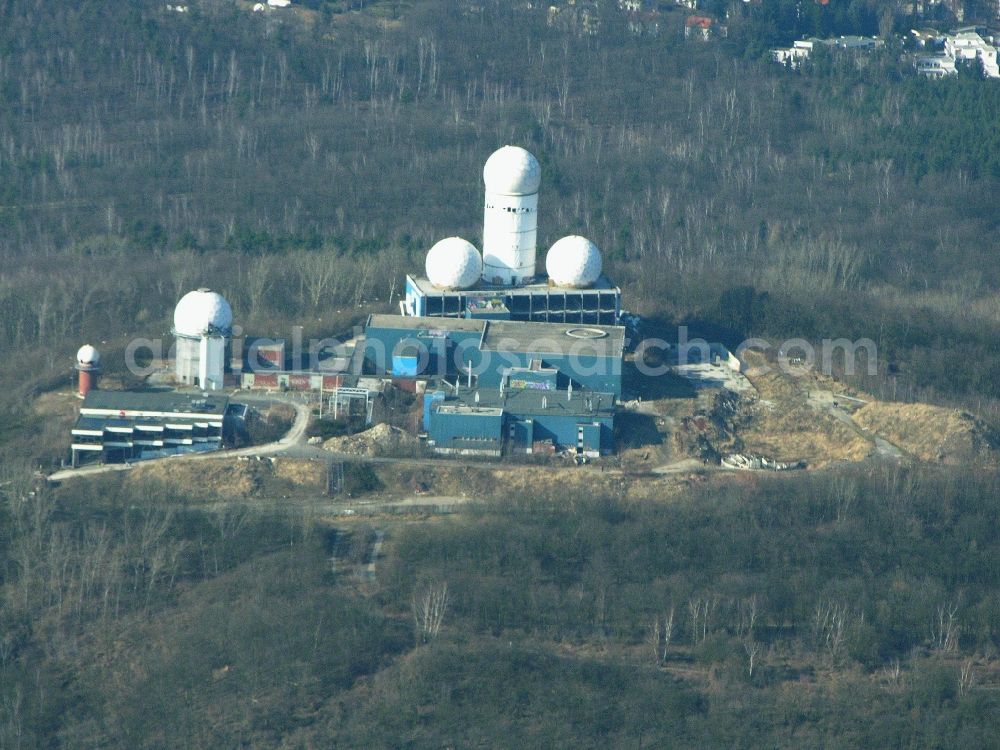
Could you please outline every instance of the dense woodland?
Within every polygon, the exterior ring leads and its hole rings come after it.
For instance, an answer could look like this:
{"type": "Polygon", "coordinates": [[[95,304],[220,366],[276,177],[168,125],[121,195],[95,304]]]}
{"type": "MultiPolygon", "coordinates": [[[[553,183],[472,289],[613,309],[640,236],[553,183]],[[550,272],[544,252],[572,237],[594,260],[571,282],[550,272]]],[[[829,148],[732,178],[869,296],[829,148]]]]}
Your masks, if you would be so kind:
{"type": "Polygon", "coordinates": [[[483,160],[500,144],[523,144],[543,162],[540,244],[577,232],[597,242],[628,306],[659,327],[688,323],[734,344],[746,336],[875,339],[880,371],[855,383],[882,397],[953,403],[1000,424],[1000,321],[996,195],[1000,177],[1000,84],[966,75],[939,83],[915,79],[894,41],[872,56],[821,55],[795,73],[767,61],[766,48],[807,33],[884,33],[907,24],[878,3],[834,1],[795,15],[788,3],[739,4],[727,39],[711,44],[684,42],[678,10],[659,37],[633,37],[610,3],[599,36],[548,28],[544,11],[506,2],[307,3],[316,13],[254,14],[228,2],[192,2],[190,14],[166,13],[161,2],[0,0],[0,747],[657,746],[986,747],[997,737],[997,477],[989,472],[870,470],[757,482],[707,484],[659,506],[629,506],[614,498],[539,497],[488,506],[450,520],[399,528],[377,582],[364,590],[329,567],[330,531],[307,516],[203,510],[179,489],[150,485],[138,493],[95,481],[31,495],[29,469],[62,458],[66,436],[38,426],[24,406],[32,397],[68,382],[72,354],[84,341],[98,344],[113,375],[130,336],[167,336],[173,304],[190,287],[222,290],[249,333],[330,335],[399,296],[403,272],[419,271],[432,242],[455,233],[480,243],[483,160]],[[441,629],[421,628],[418,603],[446,597],[441,629]]]}
{"type": "Polygon", "coordinates": [[[540,747],[991,747],[1000,729],[995,655],[1000,642],[996,474],[873,469],[804,479],[709,483],[662,504],[631,505],[613,497],[541,496],[486,504],[452,519],[400,525],[373,584],[347,572],[351,558],[364,563],[364,524],[331,529],[309,513],[263,516],[235,505],[207,507],[163,484],[77,483],[5,504],[0,654],[0,747],[540,747]],[[428,617],[423,604],[436,596],[443,604],[440,618],[428,617]]]}
{"type": "MultiPolygon", "coordinates": [[[[722,336],[870,337],[879,344],[882,370],[870,390],[960,403],[992,417],[998,391],[995,191],[1000,175],[1000,85],[966,78],[933,83],[913,77],[894,42],[872,57],[822,56],[799,74],[767,62],[734,31],[722,45],[685,43],[680,33],[634,38],[614,12],[598,36],[577,36],[546,27],[544,13],[489,1],[464,14],[432,0],[408,5],[402,20],[376,23],[366,14],[315,14],[310,25],[290,15],[248,13],[227,3],[193,5],[190,14],[166,13],[158,3],[53,3],[6,0],[0,37],[0,348],[41,377],[66,377],[66,357],[84,340],[105,341],[110,357],[129,335],[164,336],[174,301],[188,288],[208,284],[230,297],[239,322],[253,333],[287,335],[292,324],[326,335],[400,292],[402,273],[421,269],[424,252],[436,239],[457,233],[479,241],[482,163],[496,146],[513,141],[532,149],[544,166],[539,233],[543,248],[565,233],[582,232],[599,244],[630,308],[649,316],[722,325],[722,336]]],[[[767,27],[745,18],[747,33],[767,27]]]]}

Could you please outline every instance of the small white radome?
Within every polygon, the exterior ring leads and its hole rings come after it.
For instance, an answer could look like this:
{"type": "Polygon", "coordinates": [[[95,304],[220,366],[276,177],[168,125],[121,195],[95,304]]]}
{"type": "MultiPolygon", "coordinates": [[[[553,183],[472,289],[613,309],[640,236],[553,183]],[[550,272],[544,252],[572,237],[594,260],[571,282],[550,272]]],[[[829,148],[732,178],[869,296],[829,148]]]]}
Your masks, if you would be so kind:
{"type": "Polygon", "coordinates": [[[476,248],[466,240],[458,237],[450,237],[437,242],[426,255],[425,269],[428,280],[436,287],[443,289],[465,289],[474,285],[479,279],[482,273],[482,258],[476,248]]]}
{"type": "Polygon", "coordinates": [[[174,333],[181,336],[200,337],[207,333],[218,333],[227,335],[231,332],[233,317],[231,308],[227,300],[218,293],[204,288],[189,292],[183,296],[176,306],[174,314],[174,333]]]}
{"type": "Polygon", "coordinates": [[[586,238],[573,235],[562,238],[552,245],[546,256],[546,268],[550,281],[557,286],[580,288],[592,286],[600,277],[602,272],[602,257],[598,248],[586,238]]]}
{"type": "Polygon", "coordinates": [[[77,363],[84,365],[97,365],[100,360],[100,356],[98,350],[91,345],[84,345],[77,351],[77,363]]]}
{"type": "Polygon", "coordinates": [[[528,151],[520,147],[507,145],[491,154],[484,167],[483,176],[487,192],[503,195],[530,195],[538,192],[541,179],[541,167],[536,158],[528,151]]]}

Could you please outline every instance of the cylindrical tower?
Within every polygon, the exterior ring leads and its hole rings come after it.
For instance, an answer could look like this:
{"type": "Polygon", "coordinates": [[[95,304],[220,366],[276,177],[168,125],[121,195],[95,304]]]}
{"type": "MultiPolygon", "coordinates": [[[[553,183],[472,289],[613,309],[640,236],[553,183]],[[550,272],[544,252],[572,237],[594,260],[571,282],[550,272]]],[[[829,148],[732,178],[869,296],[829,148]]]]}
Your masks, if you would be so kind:
{"type": "Polygon", "coordinates": [[[233,317],[231,307],[222,295],[204,288],[187,293],[175,307],[173,331],[176,341],[175,367],[178,384],[196,385],[205,390],[217,390],[223,388],[226,345],[231,335],[233,317]]]}
{"type": "Polygon", "coordinates": [[[538,193],[541,176],[541,168],[536,158],[526,150],[515,146],[505,146],[492,154],[484,166],[485,201],[483,241],[483,281],[490,284],[514,286],[530,281],[535,274],[538,193]]]}
{"type": "Polygon", "coordinates": [[[78,395],[83,399],[90,390],[97,388],[100,369],[100,356],[96,348],[90,345],[84,345],[78,350],[75,368],[78,372],[78,395]]]}

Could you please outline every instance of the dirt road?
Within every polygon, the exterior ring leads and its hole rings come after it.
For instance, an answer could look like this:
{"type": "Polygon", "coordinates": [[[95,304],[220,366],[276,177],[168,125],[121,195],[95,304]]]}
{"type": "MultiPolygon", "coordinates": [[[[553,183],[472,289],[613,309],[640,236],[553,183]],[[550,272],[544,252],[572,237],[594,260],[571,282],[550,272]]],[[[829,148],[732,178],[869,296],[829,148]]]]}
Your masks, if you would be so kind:
{"type": "MultiPolygon", "coordinates": [[[[306,433],[310,416],[310,409],[306,404],[291,398],[261,397],[251,394],[241,394],[241,401],[252,403],[282,403],[292,406],[297,413],[289,431],[277,441],[262,445],[230,450],[216,451],[204,453],[182,454],[154,460],[165,461],[190,461],[223,459],[244,456],[260,456],[281,454],[293,448],[306,445],[306,433]]],[[[76,477],[96,475],[109,472],[127,470],[133,467],[132,463],[108,464],[60,470],[49,476],[49,481],[60,481],[76,477]]]]}

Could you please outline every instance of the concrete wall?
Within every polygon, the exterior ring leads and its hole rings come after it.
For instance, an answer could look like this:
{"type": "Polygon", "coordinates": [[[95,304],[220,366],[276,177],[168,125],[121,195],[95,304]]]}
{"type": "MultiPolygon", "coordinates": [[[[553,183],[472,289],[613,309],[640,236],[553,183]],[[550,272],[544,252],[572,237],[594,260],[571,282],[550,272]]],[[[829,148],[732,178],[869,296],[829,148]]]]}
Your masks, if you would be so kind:
{"type": "Polygon", "coordinates": [[[176,337],[175,373],[177,382],[186,385],[195,385],[198,380],[200,355],[200,340],[176,337]]]}
{"type": "Polygon", "coordinates": [[[316,373],[277,372],[267,373],[243,373],[241,377],[241,387],[245,389],[268,390],[286,389],[291,390],[309,390],[316,391],[323,390],[330,391],[342,385],[344,380],[343,376],[339,375],[316,373]]]}

